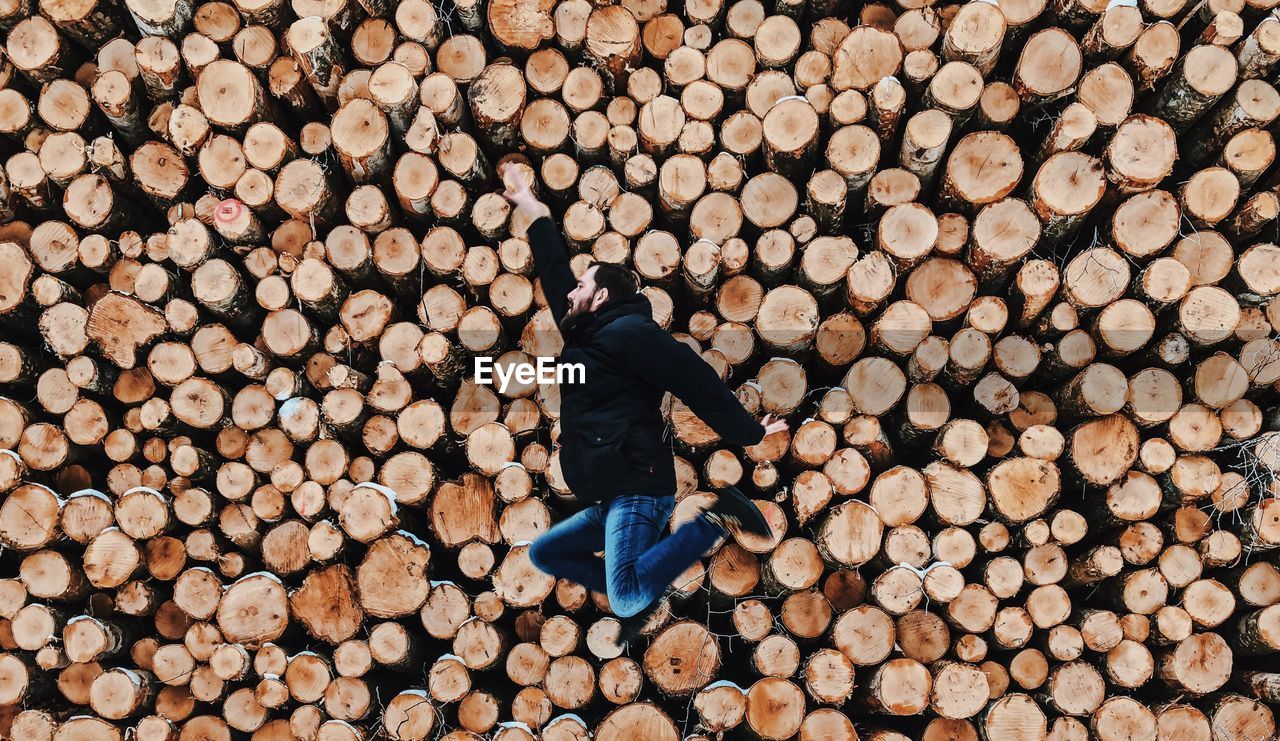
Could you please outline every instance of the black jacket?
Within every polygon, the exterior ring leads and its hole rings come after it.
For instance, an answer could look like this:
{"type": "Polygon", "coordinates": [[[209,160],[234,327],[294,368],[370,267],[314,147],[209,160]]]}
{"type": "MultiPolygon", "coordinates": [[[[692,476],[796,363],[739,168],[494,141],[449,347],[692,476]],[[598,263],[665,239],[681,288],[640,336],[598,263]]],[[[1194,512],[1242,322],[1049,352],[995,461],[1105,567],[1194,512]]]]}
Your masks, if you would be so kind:
{"type": "MultiPolygon", "coordinates": [[[[593,502],[624,493],[641,493],[659,496],[673,494],[676,486],[673,453],[663,439],[665,424],[659,408],[665,391],[671,393],[685,403],[729,445],[753,445],[763,439],[763,429],[705,361],[687,345],[676,340],[652,320],[650,302],[641,294],[610,302],[568,332],[559,363],[582,363],[584,382],[561,384],[560,466],[566,482],[577,498],[593,502]]],[[[542,290],[558,326],[567,311],[567,295],[578,282],[570,270],[567,251],[556,224],[546,216],[529,226],[528,236],[542,290]]]]}

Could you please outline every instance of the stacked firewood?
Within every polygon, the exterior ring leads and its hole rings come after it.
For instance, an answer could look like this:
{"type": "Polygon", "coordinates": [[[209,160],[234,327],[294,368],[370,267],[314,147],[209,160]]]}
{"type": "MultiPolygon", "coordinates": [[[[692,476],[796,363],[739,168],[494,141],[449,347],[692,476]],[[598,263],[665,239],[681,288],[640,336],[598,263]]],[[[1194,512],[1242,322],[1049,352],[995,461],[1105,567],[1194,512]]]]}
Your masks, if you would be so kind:
{"type": "Polygon", "coordinates": [[[648,739],[977,739],[1275,739],[1280,641],[1280,260],[1275,125],[1280,116],[1278,0],[1007,0],[944,5],[813,0],[487,0],[7,0],[0,20],[0,736],[45,741],[252,739],[648,739]],[[534,270],[524,222],[498,193],[496,165],[529,167],[562,226],[577,271],[594,259],[634,268],[659,322],[701,353],[754,413],[786,416],[792,428],[745,450],[727,447],[677,399],[666,404],[680,481],[675,527],[731,483],[757,497],[775,532],[723,542],[676,583],[671,601],[625,651],[606,597],[534,569],[527,544],[575,508],[559,469],[557,386],[476,383],[475,357],[509,368],[562,348],[534,270]]]}

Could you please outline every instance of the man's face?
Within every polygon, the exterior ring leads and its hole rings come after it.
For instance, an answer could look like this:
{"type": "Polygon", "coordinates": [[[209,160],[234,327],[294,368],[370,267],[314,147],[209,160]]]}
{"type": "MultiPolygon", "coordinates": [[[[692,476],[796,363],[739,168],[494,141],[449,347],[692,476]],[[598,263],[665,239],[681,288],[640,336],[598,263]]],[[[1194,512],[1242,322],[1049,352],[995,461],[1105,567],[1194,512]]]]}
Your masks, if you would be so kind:
{"type": "Polygon", "coordinates": [[[607,301],[607,289],[597,289],[595,278],[597,270],[597,266],[592,266],[585,271],[578,281],[576,287],[567,294],[569,306],[567,317],[573,317],[583,313],[593,312],[607,301]]]}

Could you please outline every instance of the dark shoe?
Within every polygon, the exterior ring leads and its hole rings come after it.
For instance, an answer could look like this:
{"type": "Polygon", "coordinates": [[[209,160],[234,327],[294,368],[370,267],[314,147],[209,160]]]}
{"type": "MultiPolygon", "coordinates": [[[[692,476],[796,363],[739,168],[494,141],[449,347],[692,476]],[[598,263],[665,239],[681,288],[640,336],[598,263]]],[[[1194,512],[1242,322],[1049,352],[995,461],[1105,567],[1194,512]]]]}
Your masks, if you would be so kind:
{"type": "Polygon", "coordinates": [[[707,520],[727,533],[740,531],[764,537],[770,536],[772,532],[767,520],[755,503],[734,487],[728,485],[718,491],[717,501],[704,514],[707,520]]]}
{"type": "Polygon", "coordinates": [[[635,615],[617,618],[620,624],[620,632],[617,641],[618,645],[624,646],[633,642],[640,636],[641,632],[650,620],[663,606],[667,599],[665,595],[657,598],[648,606],[635,615]]]}

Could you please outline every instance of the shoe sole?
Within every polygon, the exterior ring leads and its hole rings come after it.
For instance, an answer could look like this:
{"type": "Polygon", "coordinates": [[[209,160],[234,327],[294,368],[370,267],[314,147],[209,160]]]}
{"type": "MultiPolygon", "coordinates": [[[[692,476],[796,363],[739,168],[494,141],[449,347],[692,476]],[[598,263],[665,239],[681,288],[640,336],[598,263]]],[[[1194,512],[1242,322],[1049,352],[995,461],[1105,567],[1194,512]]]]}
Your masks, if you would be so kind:
{"type": "Polygon", "coordinates": [[[772,535],[772,529],[763,514],[751,499],[735,487],[731,486],[722,487],[717,496],[726,496],[736,498],[743,504],[746,511],[754,514],[759,519],[755,522],[745,522],[740,520],[740,529],[744,532],[761,537],[768,537],[772,535]]]}

